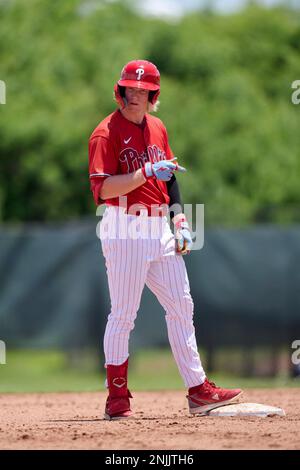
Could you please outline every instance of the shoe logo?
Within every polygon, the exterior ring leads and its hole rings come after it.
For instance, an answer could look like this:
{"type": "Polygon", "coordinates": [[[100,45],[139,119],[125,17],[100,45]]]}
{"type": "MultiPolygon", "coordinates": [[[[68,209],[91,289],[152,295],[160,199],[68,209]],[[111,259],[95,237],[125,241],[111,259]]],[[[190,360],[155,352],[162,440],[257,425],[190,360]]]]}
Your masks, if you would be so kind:
{"type": "Polygon", "coordinates": [[[126,139],[124,139],[124,143],[127,144],[128,144],[132,137],[133,136],[129,137],[126,141],[126,139]]]}
{"type": "Polygon", "coordinates": [[[213,395],[212,398],[212,399],[217,400],[219,400],[219,397],[217,393],[213,395]]]}
{"type": "Polygon", "coordinates": [[[113,385],[114,385],[118,388],[122,388],[126,383],[126,379],[122,377],[118,377],[113,379],[113,385]]]}

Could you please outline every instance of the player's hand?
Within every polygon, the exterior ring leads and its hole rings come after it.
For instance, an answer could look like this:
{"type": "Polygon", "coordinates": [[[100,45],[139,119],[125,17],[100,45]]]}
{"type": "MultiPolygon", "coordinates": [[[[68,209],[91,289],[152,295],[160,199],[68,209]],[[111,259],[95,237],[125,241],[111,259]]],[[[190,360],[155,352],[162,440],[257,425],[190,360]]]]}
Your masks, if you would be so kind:
{"type": "Polygon", "coordinates": [[[176,252],[182,255],[189,254],[193,246],[193,242],[191,234],[188,223],[183,213],[178,215],[174,217],[173,221],[175,226],[175,234],[176,252]]]}
{"type": "Polygon", "coordinates": [[[147,162],[144,167],[144,174],[146,178],[151,178],[149,177],[155,176],[158,180],[165,181],[169,181],[173,175],[174,171],[186,172],[185,167],[179,166],[177,162],[173,163],[178,157],[174,157],[173,159],[169,160],[162,160],[155,163],[147,162]]]}

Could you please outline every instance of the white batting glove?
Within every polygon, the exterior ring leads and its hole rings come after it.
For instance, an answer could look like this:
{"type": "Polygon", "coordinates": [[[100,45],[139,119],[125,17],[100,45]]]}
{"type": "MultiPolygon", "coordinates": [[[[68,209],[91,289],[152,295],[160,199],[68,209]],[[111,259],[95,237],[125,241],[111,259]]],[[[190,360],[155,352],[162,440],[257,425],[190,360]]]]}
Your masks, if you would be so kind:
{"type": "Polygon", "coordinates": [[[182,255],[189,254],[192,248],[193,244],[192,238],[189,227],[188,223],[184,214],[178,214],[173,218],[173,222],[175,227],[175,232],[176,252],[182,255]]]}
{"type": "Polygon", "coordinates": [[[186,170],[183,166],[179,166],[177,162],[173,163],[173,161],[177,160],[177,156],[170,160],[162,160],[155,163],[147,162],[142,170],[144,175],[146,179],[150,178],[154,176],[161,181],[169,181],[173,175],[173,172],[176,171],[185,172],[186,170]]]}

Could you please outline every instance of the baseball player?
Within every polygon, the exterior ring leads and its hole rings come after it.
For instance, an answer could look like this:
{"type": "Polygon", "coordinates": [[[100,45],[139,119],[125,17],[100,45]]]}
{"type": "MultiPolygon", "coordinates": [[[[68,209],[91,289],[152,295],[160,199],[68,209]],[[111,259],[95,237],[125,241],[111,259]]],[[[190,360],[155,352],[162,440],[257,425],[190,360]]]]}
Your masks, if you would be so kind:
{"type": "Polygon", "coordinates": [[[147,60],[134,60],[125,65],[114,88],[118,109],[103,120],[94,130],[89,141],[89,173],[91,188],[96,205],[105,203],[106,207],[101,223],[100,238],[106,265],[111,304],[104,336],[105,365],[107,376],[108,397],[106,402],[104,418],[110,420],[128,418],[132,413],[130,406],[131,395],[127,383],[129,337],[134,325],[145,283],[156,296],[166,312],[166,319],[169,342],[180,373],[188,390],[187,396],[190,414],[202,414],[212,409],[235,401],[242,394],[240,389],[229,390],[218,387],[208,380],[203,369],[197,347],[193,322],[193,305],[186,268],[182,255],[188,254],[192,246],[192,238],[186,218],[183,212],[180,194],[175,174],[186,170],[177,162],[169,145],[166,129],[163,122],[149,113],[157,108],[160,89],[160,75],[156,66],[147,60]],[[175,235],[171,231],[165,209],[175,205],[180,208],[171,213],[175,235]]]}

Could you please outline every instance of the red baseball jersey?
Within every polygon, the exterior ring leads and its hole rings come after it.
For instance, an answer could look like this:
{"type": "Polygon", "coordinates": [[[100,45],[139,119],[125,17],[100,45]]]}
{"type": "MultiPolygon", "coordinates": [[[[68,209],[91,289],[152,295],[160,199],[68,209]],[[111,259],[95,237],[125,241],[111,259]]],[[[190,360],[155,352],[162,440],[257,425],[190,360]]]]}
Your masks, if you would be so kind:
{"type": "MultiPolygon", "coordinates": [[[[147,113],[142,124],[135,124],[124,117],[119,109],[101,121],[94,130],[89,141],[89,173],[91,189],[96,204],[119,205],[119,197],[104,200],[100,200],[99,193],[105,178],[115,175],[131,173],[144,166],[147,161],[154,163],[158,161],[173,158],[173,154],[168,142],[167,131],[161,120],[147,113]]],[[[169,204],[170,199],[168,193],[166,183],[150,177],[144,184],[127,194],[127,209],[134,204],[138,204],[147,208],[150,216],[151,205],[169,204]]]]}

